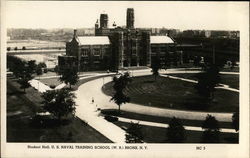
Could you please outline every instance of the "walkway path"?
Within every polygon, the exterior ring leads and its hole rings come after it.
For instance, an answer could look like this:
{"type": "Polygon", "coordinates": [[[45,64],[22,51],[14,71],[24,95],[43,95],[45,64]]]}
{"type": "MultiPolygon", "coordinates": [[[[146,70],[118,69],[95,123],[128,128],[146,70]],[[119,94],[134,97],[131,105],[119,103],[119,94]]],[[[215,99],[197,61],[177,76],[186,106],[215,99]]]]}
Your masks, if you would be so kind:
{"type": "MultiPolygon", "coordinates": [[[[167,128],[169,125],[168,124],[160,123],[146,121],[131,119],[120,117],[118,117],[120,122],[124,122],[129,123],[133,122],[134,123],[139,123],[140,125],[151,126],[156,127],[167,128]]],[[[189,126],[185,126],[183,127],[187,130],[196,131],[204,131],[201,127],[189,126]]],[[[222,128],[221,127],[220,132],[227,133],[238,133],[233,129],[222,128]]],[[[117,117],[116,115],[115,117],[117,117]]]]}
{"type": "MultiPolygon", "coordinates": [[[[90,81],[80,86],[76,92],[76,104],[78,105],[76,108],[76,116],[85,121],[91,126],[108,138],[114,142],[125,143],[125,131],[119,127],[107,121],[99,116],[100,111],[97,111],[98,108],[105,109],[117,109],[117,105],[109,100],[111,97],[104,94],[101,89],[104,84],[111,81],[113,77],[105,77],[90,81]],[[94,101],[92,104],[92,97],[94,101]]],[[[137,104],[129,103],[123,106],[122,105],[122,110],[126,111],[155,116],[168,117],[176,117],[181,119],[200,120],[205,120],[207,113],[216,117],[218,121],[231,122],[232,113],[213,113],[199,112],[176,110],[168,109],[164,109],[139,105],[137,104]]],[[[30,81],[32,86],[37,89],[41,92],[46,92],[44,91],[52,89],[39,81],[34,79],[30,81]]],[[[151,74],[151,70],[147,69],[145,70],[130,71],[132,76],[140,76],[147,75],[151,74]]],[[[97,73],[88,76],[84,75],[79,78],[84,79],[96,76],[108,75],[105,73],[97,73]]],[[[140,123],[157,126],[163,126],[163,124],[153,123],[152,122],[140,121],[140,123]]],[[[200,130],[200,128],[198,127],[185,126],[186,129],[191,130],[200,130]]],[[[121,121],[126,122],[131,121],[130,119],[120,118],[121,121]]],[[[65,85],[60,85],[56,88],[61,88],[65,85]]],[[[57,76],[51,76],[45,78],[55,77],[57,76]]],[[[173,71],[171,72],[175,73],[178,71],[173,71]]],[[[163,127],[167,127],[165,123],[163,127]]],[[[134,121],[139,121],[137,120],[131,120],[134,121]]]]}
{"type": "MultiPolygon", "coordinates": [[[[184,81],[194,83],[198,83],[198,81],[193,80],[180,77],[173,76],[161,74],[162,77],[166,77],[170,78],[184,81]]],[[[239,94],[239,90],[234,88],[231,88],[227,85],[223,84],[219,84],[220,86],[214,88],[219,89],[223,89],[231,91],[238,92],[239,94]]]]}
{"type": "MultiPolygon", "coordinates": [[[[76,92],[76,104],[78,105],[76,108],[76,116],[85,121],[91,126],[115,143],[125,143],[126,138],[125,137],[126,132],[119,127],[110,122],[106,121],[106,120],[99,116],[100,111],[97,111],[97,106],[96,102],[92,103],[92,98],[93,94],[88,91],[94,92],[88,86],[84,86],[87,84],[84,84],[80,86],[76,92]]],[[[97,96],[94,96],[94,100],[98,98],[97,96]]]]}
{"type": "MultiPolygon", "coordinates": [[[[174,117],[174,116],[181,119],[198,120],[205,120],[205,119],[208,113],[209,114],[213,116],[215,116],[218,121],[229,122],[231,122],[232,114],[233,113],[213,113],[207,112],[185,111],[183,110],[165,109],[140,105],[138,104],[128,103],[126,104],[121,106],[121,109],[125,111],[138,113],[141,114],[164,117],[174,117]]],[[[88,82],[79,87],[80,90],[86,93],[81,93],[80,97],[85,97],[90,103],[92,98],[96,101],[94,102],[97,107],[97,108],[106,109],[117,109],[118,107],[114,102],[110,102],[111,97],[107,95],[104,94],[101,89],[104,83],[110,82],[112,78],[110,77],[106,77],[104,78],[98,79],[91,81],[88,82]]]]}
{"type": "MultiPolygon", "coordinates": [[[[40,92],[42,93],[48,91],[48,90],[52,90],[49,86],[45,85],[42,81],[41,83],[41,80],[37,80],[36,78],[34,79],[33,79],[29,81],[30,85],[40,92]]],[[[90,74],[88,74],[78,76],[80,77],[79,80],[85,79],[98,76],[104,76],[108,74],[106,73],[94,73],[90,74]]],[[[63,83],[54,88],[56,89],[60,89],[66,86],[66,85],[67,84],[63,83]]],[[[43,78],[42,77],[39,79],[48,79],[58,77],[60,76],[47,76],[43,78]]],[[[110,75],[114,74],[115,73],[110,73],[110,75]]]]}

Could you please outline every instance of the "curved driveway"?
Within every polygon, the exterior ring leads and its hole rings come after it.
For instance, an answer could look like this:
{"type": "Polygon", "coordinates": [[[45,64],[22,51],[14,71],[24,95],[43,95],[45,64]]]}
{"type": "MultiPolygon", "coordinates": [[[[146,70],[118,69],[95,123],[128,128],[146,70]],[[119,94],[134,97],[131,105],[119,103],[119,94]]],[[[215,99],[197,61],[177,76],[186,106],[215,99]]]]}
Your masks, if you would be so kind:
{"type": "MultiPolygon", "coordinates": [[[[215,116],[218,121],[231,122],[232,117],[232,113],[210,113],[206,112],[188,111],[181,110],[165,109],[154,107],[145,106],[132,103],[122,104],[121,109],[125,111],[155,116],[168,117],[172,117],[174,116],[182,119],[199,120],[205,120],[205,119],[208,113],[209,114],[213,116],[215,116]]],[[[118,107],[114,102],[110,102],[111,97],[104,94],[101,89],[104,83],[110,82],[113,79],[110,77],[105,77],[103,78],[97,79],[86,83],[79,87],[79,91],[77,91],[77,98],[81,98],[90,103],[93,97],[94,99],[94,103],[93,107],[95,108],[108,109],[117,109],[118,107]]]]}

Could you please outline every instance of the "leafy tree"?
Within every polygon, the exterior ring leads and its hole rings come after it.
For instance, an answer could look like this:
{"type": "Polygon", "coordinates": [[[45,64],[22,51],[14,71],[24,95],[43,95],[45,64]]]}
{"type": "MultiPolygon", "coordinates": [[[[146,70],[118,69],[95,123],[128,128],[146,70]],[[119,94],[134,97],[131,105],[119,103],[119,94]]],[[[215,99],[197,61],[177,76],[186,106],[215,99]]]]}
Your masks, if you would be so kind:
{"type": "Polygon", "coordinates": [[[15,51],[19,49],[17,48],[16,46],[14,49],[15,51]]]}
{"type": "Polygon", "coordinates": [[[47,66],[44,62],[40,62],[37,66],[42,68],[43,72],[46,73],[47,73],[48,69],[47,71],[47,66]]]}
{"type": "Polygon", "coordinates": [[[167,138],[168,142],[174,143],[178,143],[183,142],[186,138],[185,128],[183,126],[180,120],[174,117],[170,120],[169,125],[169,127],[167,129],[167,138]]]}
{"type": "Polygon", "coordinates": [[[36,71],[37,77],[38,75],[40,79],[40,75],[42,75],[43,74],[42,67],[38,66],[37,66],[36,71]]]}
{"type": "Polygon", "coordinates": [[[75,107],[76,105],[74,100],[75,96],[73,93],[68,90],[64,88],[62,88],[64,89],[47,91],[42,94],[43,100],[44,98],[43,104],[44,104],[43,108],[47,111],[54,115],[59,121],[64,116],[68,116],[71,114],[73,117],[75,114],[75,107]]]}
{"type": "Polygon", "coordinates": [[[17,78],[21,77],[19,76],[22,75],[22,73],[24,70],[26,62],[17,57],[9,55],[7,55],[7,67],[8,67],[10,71],[12,71],[15,77],[17,78]]]}
{"type": "Polygon", "coordinates": [[[11,49],[11,47],[7,47],[7,51],[10,51],[11,49]]]}
{"type": "Polygon", "coordinates": [[[202,125],[203,130],[204,129],[219,130],[219,123],[214,116],[208,115],[207,116],[205,120],[202,125]]]}
{"type": "Polygon", "coordinates": [[[30,87],[30,83],[29,82],[32,78],[25,75],[22,75],[24,76],[20,78],[18,82],[21,86],[19,87],[24,90],[24,93],[26,89],[30,87]]]}
{"type": "Polygon", "coordinates": [[[161,67],[159,58],[158,57],[152,61],[152,65],[151,65],[153,76],[154,74],[155,80],[156,82],[156,78],[159,74],[159,72],[158,72],[161,67]]]}
{"type": "Polygon", "coordinates": [[[115,93],[111,99],[112,100],[118,105],[119,109],[119,114],[120,112],[120,108],[121,104],[124,104],[130,101],[130,98],[124,94],[123,90],[127,87],[128,83],[131,82],[131,77],[130,79],[129,73],[126,72],[126,73],[120,76],[121,77],[116,77],[116,75],[113,79],[114,84],[113,87],[115,91],[115,93]]]}
{"type": "Polygon", "coordinates": [[[204,143],[218,143],[220,140],[220,131],[219,124],[215,117],[211,116],[212,115],[207,115],[206,120],[203,122],[202,127],[204,129],[205,129],[202,135],[201,142],[204,143]]]}
{"type": "Polygon", "coordinates": [[[214,97],[214,93],[216,85],[217,86],[220,81],[219,70],[217,66],[215,65],[210,65],[202,72],[198,74],[197,73],[198,82],[195,86],[195,87],[200,95],[208,98],[213,99],[214,97]]]}
{"type": "Polygon", "coordinates": [[[23,45],[22,50],[26,50],[26,47],[24,46],[23,45]]]}
{"type": "Polygon", "coordinates": [[[236,132],[237,131],[238,133],[239,129],[239,112],[235,112],[232,117],[232,124],[236,132]]]}
{"type": "Polygon", "coordinates": [[[141,130],[141,125],[140,127],[139,123],[135,123],[131,122],[130,125],[126,131],[126,143],[142,143],[143,136],[141,130]]]}
{"type": "Polygon", "coordinates": [[[70,67],[69,65],[68,67],[66,67],[62,69],[58,72],[60,76],[59,80],[65,83],[65,84],[69,84],[71,89],[71,85],[75,85],[78,82],[79,78],[77,68],[74,66],[70,67]]]}
{"type": "Polygon", "coordinates": [[[35,60],[32,60],[28,61],[27,65],[28,63],[28,70],[30,73],[34,73],[37,67],[36,62],[35,60]]]}
{"type": "Polygon", "coordinates": [[[47,65],[43,62],[41,62],[37,65],[40,66],[42,68],[47,68],[47,65]]]}
{"type": "Polygon", "coordinates": [[[30,85],[29,81],[33,78],[32,75],[29,70],[31,69],[29,67],[25,65],[23,69],[23,70],[19,76],[19,78],[18,82],[21,86],[20,88],[24,90],[25,93],[25,89],[30,87],[30,85]]]}

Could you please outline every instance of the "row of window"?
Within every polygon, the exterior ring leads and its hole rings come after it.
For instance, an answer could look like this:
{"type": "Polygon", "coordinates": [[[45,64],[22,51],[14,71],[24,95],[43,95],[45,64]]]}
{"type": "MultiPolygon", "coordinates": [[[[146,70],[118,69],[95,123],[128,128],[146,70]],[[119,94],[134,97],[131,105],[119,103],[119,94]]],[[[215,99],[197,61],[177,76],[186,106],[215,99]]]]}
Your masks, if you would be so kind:
{"type": "MultiPolygon", "coordinates": [[[[90,51],[89,49],[81,49],[81,55],[84,56],[88,56],[90,51]]],[[[100,49],[93,49],[93,55],[96,56],[100,56],[101,54],[101,53],[100,49]]]]}

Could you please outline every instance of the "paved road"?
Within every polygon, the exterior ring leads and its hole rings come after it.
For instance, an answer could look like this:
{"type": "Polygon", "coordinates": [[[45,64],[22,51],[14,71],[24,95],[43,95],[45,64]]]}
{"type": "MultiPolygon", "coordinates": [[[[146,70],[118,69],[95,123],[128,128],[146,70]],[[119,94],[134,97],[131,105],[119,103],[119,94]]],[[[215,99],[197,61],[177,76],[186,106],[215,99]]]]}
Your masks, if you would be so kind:
{"type": "MultiPolygon", "coordinates": [[[[140,125],[151,126],[156,127],[167,128],[169,125],[168,124],[160,123],[146,121],[131,119],[121,117],[117,117],[119,118],[119,121],[129,123],[133,122],[134,123],[139,123],[140,125]]],[[[201,127],[189,126],[185,126],[183,127],[187,130],[196,131],[204,131],[201,127]]],[[[222,128],[221,127],[220,132],[227,133],[237,133],[234,129],[230,129],[222,128]]]]}
{"type": "MultiPolygon", "coordinates": [[[[133,112],[141,114],[145,114],[154,116],[169,117],[174,117],[174,116],[182,119],[197,120],[205,120],[207,113],[216,117],[218,121],[231,122],[232,114],[233,113],[211,113],[205,112],[187,111],[181,110],[165,109],[154,107],[145,106],[131,103],[127,103],[127,104],[121,106],[121,109],[125,111],[133,112]]],[[[93,97],[95,101],[94,103],[98,108],[105,109],[117,109],[118,107],[114,102],[110,102],[111,97],[104,94],[101,89],[104,83],[110,82],[113,79],[110,77],[105,77],[88,82],[79,87],[80,91],[85,91],[85,94],[82,94],[81,97],[85,97],[90,103],[93,97]]]]}
{"type": "MultiPolygon", "coordinates": [[[[198,83],[198,81],[193,80],[180,77],[173,76],[169,75],[163,75],[163,74],[160,76],[164,77],[168,77],[174,79],[185,81],[185,82],[198,83]]],[[[223,89],[235,92],[238,92],[239,94],[239,90],[234,88],[230,88],[229,85],[221,84],[219,84],[219,86],[214,88],[219,89],[223,89]]]]}
{"type": "MultiPolygon", "coordinates": [[[[76,108],[76,116],[88,123],[91,126],[115,143],[125,143],[125,131],[119,127],[107,121],[101,117],[98,117],[100,111],[97,111],[97,106],[96,102],[92,103],[92,98],[94,91],[91,90],[95,88],[92,88],[85,84],[82,84],[78,89],[75,93],[76,93],[76,104],[78,105],[76,108]]],[[[96,97],[97,96],[95,96],[94,101],[96,97]]]]}
{"type": "MultiPolygon", "coordinates": [[[[76,104],[78,105],[76,109],[76,116],[85,121],[91,126],[108,138],[114,142],[125,143],[125,131],[119,127],[107,121],[99,116],[100,111],[97,111],[98,108],[105,109],[117,109],[117,105],[109,100],[111,97],[104,94],[101,89],[104,84],[111,81],[113,79],[110,77],[102,77],[104,78],[97,79],[86,83],[80,86],[76,92],[76,104]],[[94,102],[91,101],[94,100],[94,102]]],[[[155,108],[157,107],[149,107],[136,104],[128,103],[122,106],[122,110],[143,114],[165,117],[172,117],[174,116],[182,119],[199,120],[204,120],[208,114],[215,116],[219,122],[220,121],[231,122],[232,114],[230,113],[215,113],[195,112],[178,110],[155,108]]],[[[131,76],[140,76],[152,74],[150,69],[143,70],[131,71],[131,76]]],[[[87,78],[95,76],[100,76],[105,74],[96,74],[92,76],[86,76],[79,78],[82,79],[87,78]]],[[[188,129],[199,130],[198,127],[193,127],[189,126],[188,129]]],[[[36,87],[37,83],[35,79],[33,86],[36,87]]],[[[171,72],[176,73],[176,70],[171,72]]],[[[45,90],[48,87],[44,87],[45,90]]],[[[148,121],[147,124],[151,124],[148,121]]]]}

